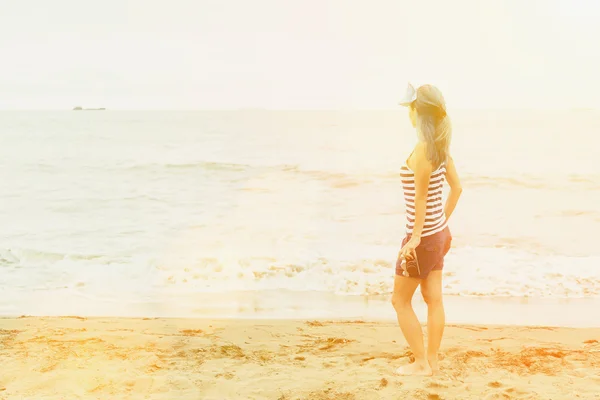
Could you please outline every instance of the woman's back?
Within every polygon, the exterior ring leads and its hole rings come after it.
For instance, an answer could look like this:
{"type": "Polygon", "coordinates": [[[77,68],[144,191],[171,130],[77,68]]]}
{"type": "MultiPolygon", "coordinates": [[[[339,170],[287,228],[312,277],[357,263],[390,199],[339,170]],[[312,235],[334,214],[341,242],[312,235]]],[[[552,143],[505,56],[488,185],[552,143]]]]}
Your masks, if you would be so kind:
{"type": "MultiPolygon", "coordinates": [[[[440,166],[431,173],[429,183],[427,198],[425,223],[423,227],[422,236],[429,236],[441,231],[446,227],[446,222],[442,199],[442,191],[445,180],[446,169],[444,161],[440,166]]],[[[404,194],[405,206],[405,212],[407,217],[406,230],[406,234],[411,234],[414,227],[415,219],[415,196],[416,192],[415,179],[415,175],[412,169],[408,165],[408,160],[401,168],[400,172],[404,194]]]]}

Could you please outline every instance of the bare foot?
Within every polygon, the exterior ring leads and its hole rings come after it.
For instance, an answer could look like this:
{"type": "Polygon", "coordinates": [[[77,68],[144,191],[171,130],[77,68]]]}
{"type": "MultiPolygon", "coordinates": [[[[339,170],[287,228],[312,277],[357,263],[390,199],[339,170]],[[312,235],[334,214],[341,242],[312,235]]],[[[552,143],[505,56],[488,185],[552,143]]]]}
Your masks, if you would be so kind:
{"type": "Polygon", "coordinates": [[[440,373],[439,366],[437,356],[432,356],[434,357],[428,356],[428,360],[429,366],[430,366],[432,371],[432,375],[436,375],[440,373]]]}
{"type": "Polygon", "coordinates": [[[428,363],[414,362],[400,367],[396,370],[396,374],[406,376],[410,375],[419,376],[432,376],[432,370],[428,363]]]}

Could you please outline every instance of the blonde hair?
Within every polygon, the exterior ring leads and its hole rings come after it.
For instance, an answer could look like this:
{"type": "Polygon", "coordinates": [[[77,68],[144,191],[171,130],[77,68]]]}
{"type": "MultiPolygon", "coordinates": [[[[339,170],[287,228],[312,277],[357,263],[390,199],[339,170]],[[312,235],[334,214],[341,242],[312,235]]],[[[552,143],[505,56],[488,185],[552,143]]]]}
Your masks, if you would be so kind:
{"type": "Polygon", "coordinates": [[[444,98],[440,90],[434,86],[430,85],[423,85],[417,89],[417,94],[416,99],[411,105],[416,111],[417,115],[416,122],[416,126],[419,138],[427,144],[427,157],[436,169],[448,159],[452,132],[450,120],[446,112],[446,106],[444,98]]]}

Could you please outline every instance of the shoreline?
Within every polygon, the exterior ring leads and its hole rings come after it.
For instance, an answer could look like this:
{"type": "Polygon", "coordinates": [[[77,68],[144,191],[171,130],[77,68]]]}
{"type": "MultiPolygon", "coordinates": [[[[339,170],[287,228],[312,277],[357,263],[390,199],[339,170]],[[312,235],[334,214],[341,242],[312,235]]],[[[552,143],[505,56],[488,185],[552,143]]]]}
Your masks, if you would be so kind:
{"type": "Polygon", "coordinates": [[[0,379],[0,399],[25,398],[61,399],[66,398],[190,399],[357,400],[397,398],[424,399],[500,399],[599,398],[600,378],[596,373],[600,365],[600,329],[502,326],[447,325],[440,353],[441,374],[431,377],[400,377],[393,374],[396,368],[409,362],[412,355],[394,322],[337,321],[254,319],[220,319],[40,317],[0,318],[0,361],[4,367],[0,379]]]}
{"type": "MultiPolygon", "coordinates": [[[[73,315],[84,317],[204,319],[298,320],[303,319],[330,320],[359,320],[379,322],[395,321],[396,317],[389,301],[391,295],[381,295],[368,297],[340,296],[328,293],[316,292],[265,291],[261,292],[205,293],[191,295],[163,296],[152,301],[128,302],[100,302],[73,295],[32,296],[17,309],[0,300],[0,319],[13,318],[24,316],[58,316],[73,315]]],[[[541,326],[593,328],[600,328],[600,298],[553,299],[549,298],[499,298],[444,296],[447,324],[541,326]]],[[[413,300],[414,309],[422,323],[426,318],[426,307],[418,291],[413,300]]]]}

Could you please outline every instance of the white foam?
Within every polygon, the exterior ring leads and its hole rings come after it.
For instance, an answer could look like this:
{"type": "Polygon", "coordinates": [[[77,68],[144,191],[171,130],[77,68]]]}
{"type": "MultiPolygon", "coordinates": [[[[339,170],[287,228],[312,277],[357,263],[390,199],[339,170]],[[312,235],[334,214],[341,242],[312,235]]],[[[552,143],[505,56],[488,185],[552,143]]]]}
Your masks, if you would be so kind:
{"type": "MultiPolygon", "coordinates": [[[[211,292],[280,289],[302,291],[309,290],[331,292],[341,295],[366,295],[390,293],[393,285],[394,263],[382,253],[380,258],[315,259],[307,261],[297,259],[280,259],[252,257],[238,259],[231,257],[223,259],[211,258],[182,258],[175,260],[156,260],[156,266],[167,291],[182,292],[211,292]]],[[[489,248],[456,248],[447,256],[444,271],[444,291],[448,294],[466,296],[501,296],[566,298],[600,296],[600,269],[597,268],[600,257],[541,256],[509,249],[489,248]]]]}
{"type": "MultiPolygon", "coordinates": [[[[107,257],[63,256],[16,249],[2,252],[4,263],[0,277],[0,288],[7,303],[19,304],[28,295],[34,292],[40,295],[78,296],[96,303],[137,303],[160,302],[173,296],[190,295],[201,293],[225,293],[280,290],[301,292],[314,291],[345,296],[360,296],[392,293],[396,250],[395,246],[355,245],[346,251],[330,252],[318,248],[295,252],[284,246],[274,255],[266,256],[269,247],[251,246],[234,254],[231,249],[191,251],[186,252],[113,258],[107,257]]],[[[448,295],[490,297],[578,298],[600,297],[600,256],[573,257],[554,255],[540,255],[508,248],[456,247],[447,255],[444,270],[444,292],[448,295]]]]}

